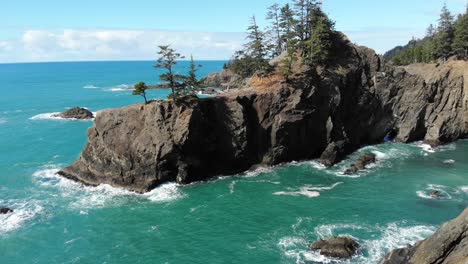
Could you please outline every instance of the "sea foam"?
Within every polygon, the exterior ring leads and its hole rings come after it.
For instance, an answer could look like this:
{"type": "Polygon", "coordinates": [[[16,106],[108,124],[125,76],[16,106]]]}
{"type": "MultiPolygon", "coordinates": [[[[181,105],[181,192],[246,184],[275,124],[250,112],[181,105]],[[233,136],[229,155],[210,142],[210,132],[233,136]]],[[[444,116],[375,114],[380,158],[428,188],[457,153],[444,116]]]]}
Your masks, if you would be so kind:
{"type": "Polygon", "coordinates": [[[139,199],[143,198],[155,202],[167,202],[176,200],[185,196],[184,195],[177,184],[171,183],[163,185],[146,194],[140,194],[111,186],[106,184],[102,184],[96,187],[89,186],[85,186],[81,184],[67,179],[58,175],[59,166],[55,165],[47,165],[34,173],[33,177],[37,184],[43,187],[50,188],[54,188],[60,190],[60,195],[64,198],[71,199],[69,207],[77,210],[98,208],[119,206],[129,201],[129,198],[139,199]]]}
{"type": "Polygon", "coordinates": [[[320,196],[320,191],[325,191],[334,189],[334,188],[339,185],[344,183],[342,182],[338,182],[330,186],[325,186],[319,185],[321,186],[310,185],[306,185],[299,188],[299,190],[285,191],[281,191],[273,193],[274,195],[278,195],[299,196],[303,196],[311,198],[318,197],[320,196]]]}
{"type": "Polygon", "coordinates": [[[34,200],[32,199],[27,201],[22,201],[16,200],[4,201],[0,200],[0,204],[7,206],[13,209],[13,212],[8,214],[0,215],[0,235],[17,229],[24,225],[28,221],[32,219],[43,211],[43,206],[40,205],[40,201],[34,200]]]}
{"type": "Polygon", "coordinates": [[[92,85],[86,85],[82,88],[87,89],[98,89],[99,87],[92,85]]]}
{"type": "Polygon", "coordinates": [[[366,226],[355,224],[347,224],[323,225],[316,227],[314,233],[317,238],[325,238],[333,236],[348,236],[352,237],[360,243],[362,252],[350,259],[339,259],[331,258],[320,255],[319,251],[311,251],[308,249],[310,241],[308,237],[304,237],[304,235],[288,236],[280,239],[277,245],[283,253],[286,258],[293,259],[295,263],[324,263],[347,264],[373,264],[377,263],[390,251],[394,249],[403,247],[421,240],[435,233],[436,227],[423,225],[405,226],[405,223],[391,223],[385,226],[366,226]],[[354,236],[356,233],[365,234],[367,238],[361,239],[354,236]]]}

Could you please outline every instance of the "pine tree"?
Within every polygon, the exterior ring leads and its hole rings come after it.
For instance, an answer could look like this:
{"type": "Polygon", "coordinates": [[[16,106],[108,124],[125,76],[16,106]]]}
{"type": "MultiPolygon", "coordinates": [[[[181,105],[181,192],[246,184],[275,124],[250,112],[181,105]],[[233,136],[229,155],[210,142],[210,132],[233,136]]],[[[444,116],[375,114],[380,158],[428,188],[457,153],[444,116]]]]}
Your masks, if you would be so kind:
{"type": "Polygon", "coordinates": [[[333,46],[334,30],[334,24],[320,9],[320,7],[315,7],[319,10],[314,12],[321,15],[316,17],[316,21],[310,26],[311,30],[310,37],[309,39],[305,41],[305,56],[306,62],[310,64],[321,63],[326,62],[330,57],[330,52],[333,46]]]}
{"type": "Polygon", "coordinates": [[[306,39],[306,35],[307,9],[307,0],[293,0],[294,11],[298,21],[295,26],[295,31],[298,37],[301,42],[305,40],[306,39]]]}
{"type": "Polygon", "coordinates": [[[188,75],[185,82],[187,88],[188,87],[192,93],[196,88],[200,88],[201,85],[199,80],[197,78],[196,73],[199,67],[200,69],[201,65],[196,65],[192,55],[191,54],[190,69],[188,75]]]}
{"type": "Polygon", "coordinates": [[[442,58],[447,59],[452,53],[452,45],[454,37],[453,16],[450,12],[444,3],[440,17],[439,22],[438,33],[435,39],[435,52],[436,56],[442,58]]]}
{"type": "Polygon", "coordinates": [[[251,17],[251,24],[248,28],[248,33],[247,37],[248,43],[244,45],[245,49],[246,49],[247,55],[253,59],[253,65],[254,70],[259,70],[263,71],[267,70],[268,66],[268,62],[265,58],[267,53],[267,48],[265,44],[265,36],[264,32],[262,32],[257,24],[255,16],[251,17]]]}
{"type": "Polygon", "coordinates": [[[158,53],[160,56],[157,60],[157,62],[154,68],[159,69],[164,69],[168,72],[161,74],[159,78],[162,82],[166,83],[171,90],[171,95],[175,96],[183,86],[184,76],[174,73],[174,67],[179,59],[184,59],[185,57],[178,53],[168,45],[166,46],[159,46],[160,50],[158,53]]]}
{"type": "Polygon", "coordinates": [[[273,49],[272,53],[273,57],[279,55],[283,50],[283,43],[281,38],[280,21],[280,9],[279,4],[276,3],[274,4],[268,8],[267,19],[272,21],[272,24],[270,28],[269,33],[273,40],[273,49]]]}
{"type": "Polygon", "coordinates": [[[149,104],[148,103],[146,95],[146,91],[148,88],[148,87],[144,82],[140,82],[134,85],[134,90],[132,92],[133,95],[140,95],[144,98],[145,104],[149,104]]]}
{"type": "Polygon", "coordinates": [[[452,47],[454,52],[457,56],[462,57],[468,58],[468,4],[467,6],[467,12],[461,16],[460,17],[455,24],[455,35],[452,47]]]}
{"type": "Polygon", "coordinates": [[[289,4],[287,4],[281,8],[279,21],[280,21],[279,25],[281,34],[281,38],[283,45],[284,49],[288,49],[291,45],[292,40],[293,42],[294,36],[294,29],[297,22],[294,17],[294,12],[291,8],[289,4]]]}
{"type": "Polygon", "coordinates": [[[429,24],[431,25],[427,28],[426,33],[426,37],[429,37],[430,38],[434,36],[436,32],[436,30],[434,26],[432,25],[434,24],[429,24]]]}

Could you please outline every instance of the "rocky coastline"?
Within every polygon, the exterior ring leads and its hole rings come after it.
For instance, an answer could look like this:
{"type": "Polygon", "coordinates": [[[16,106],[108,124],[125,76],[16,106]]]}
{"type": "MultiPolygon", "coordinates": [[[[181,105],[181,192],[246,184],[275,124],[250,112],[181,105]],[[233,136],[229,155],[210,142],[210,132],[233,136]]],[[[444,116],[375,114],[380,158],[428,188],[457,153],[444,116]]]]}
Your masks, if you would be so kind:
{"type": "Polygon", "coordinates": [[[343,43],[343,59],[325,67],[318,68],[313,71],[299,68],[292,80],[275,82],[266,89],[247,88],[239,89],[209,98],[202,98],[188,104],[178,104],[171,100],[151,102],[147,105],[134,105],[100,112],[88,132],[88,141],[78,160],[58,173],[63,176],[90,185],[108,184],[141,193],[149,191],[161,184],[174,181],[182,184],[209,179],[215,176],[239,173],[247,170],[256,164],[273,165],[285,162],[318,158],[327,166],[332,166],[363,145],[380,143],[387,134],[393,133],[397,142],[409,142],[423,140],[433,145],[441,144],[468,137],[468,61],[451,61],[438,65],[414,65],[406,67],[395,67],[383,64],[373,50],[348,43],[343,43]]]}

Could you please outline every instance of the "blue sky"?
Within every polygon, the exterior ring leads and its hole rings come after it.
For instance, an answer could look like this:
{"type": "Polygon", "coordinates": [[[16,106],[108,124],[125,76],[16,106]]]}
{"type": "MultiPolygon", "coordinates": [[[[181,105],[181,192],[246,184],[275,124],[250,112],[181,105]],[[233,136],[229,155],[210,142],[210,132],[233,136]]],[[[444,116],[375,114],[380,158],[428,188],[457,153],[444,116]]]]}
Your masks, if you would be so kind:
{"type": "MultiPolygon", "coordinates": [[[[188,54],[193,53],[198,59],[227,59],[244,41],[243,33],[248,24],[249,16],[256,15],[261,25],[266,25],[264,19],[266,7],[276,2],[281,3],[289,2],[284,0],[246,0],[228,1],[202,0],[198,1],[188,0],[159,1],[153,0],[77,0],[8,0],[1,4],[0,15],[0,62],[51,61],[102,60],[132,60],[153,59],[158,44],[171,44],[183,53],[188,54]]],[[[419,37],[423,35],[426,27],[431,23],[435,23],[444,0],[401,0],[383,1],[361,0],[324,0],[324,9],[336,23],[336,28],[346,33],[353,42],[370,47],[381,53],[397,45],[406,43],[412,36],[419,37]]],[[[451,12],[458,13],[465,11],[466,0],[445,0],[451,12]]]]}

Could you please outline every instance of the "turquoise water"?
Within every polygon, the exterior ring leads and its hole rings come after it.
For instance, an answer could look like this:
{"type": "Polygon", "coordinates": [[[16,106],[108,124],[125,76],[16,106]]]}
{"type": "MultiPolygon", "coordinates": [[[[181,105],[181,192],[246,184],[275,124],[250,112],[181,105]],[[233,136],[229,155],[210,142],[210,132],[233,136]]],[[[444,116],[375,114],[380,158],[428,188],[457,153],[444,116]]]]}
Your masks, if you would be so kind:
{"type": "MultiPolygon", "coordinates": [[[[86,130],[92,122],[51,119],[51,114],[78,105],[94,111],[136,103],[142,99],[121,88],[141,80],[153,84],[158,75],[149,62],[91,62],[85,63],[11,64],[0,65],[0,204],[15,209],[13,214],[0,216],[0,263],[376,263],[388,251],[431,235],[441,223],[458,215],[468,205],[468,141],[461,141],[433,150],[419,143],[404,145],[391,143],[364,148],[334,168],[327,170],[314,161],[287,164],[273,168],[264,168],[242,174],[187,186],[167,184],[146,195],[139,195],[106,186],[84,187],[56,176],[55,172],[75,160],[86,141],[86,130]],[[338,261],[327,259],[307,250],[309,244],[319,238],[342,234],[352,235],[363,247],[362,254],[348,261],[338,261]],[[371,151],[377,155],[380,162],[353,178],[345,177],[340,173],[361,153],[371,151]],[[444,199],[436,200],[429,198],[430,190],[442,190],[444,199]]],[[[221,69],[223,62],[202,62],[201,76],[221,69]]],[[[150,97],[164,98],[168,90],[151,91],[150,97]]],[[[178,71],[187,70],[184,63],[178,71]]]]}

